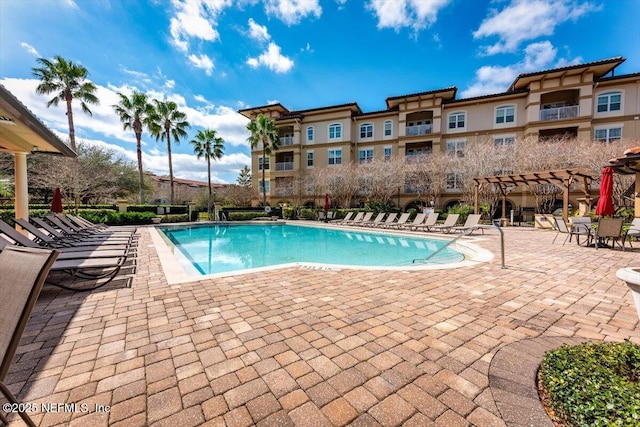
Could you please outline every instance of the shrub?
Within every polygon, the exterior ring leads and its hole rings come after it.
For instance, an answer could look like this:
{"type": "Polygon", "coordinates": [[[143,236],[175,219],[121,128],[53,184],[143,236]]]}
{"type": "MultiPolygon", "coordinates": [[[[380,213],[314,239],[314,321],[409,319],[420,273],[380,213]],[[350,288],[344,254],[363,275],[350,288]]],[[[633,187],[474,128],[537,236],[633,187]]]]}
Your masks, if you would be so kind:
{"type": "Polygon", "coordinates": [[[164,208],[164,209],[169,208],[170,214],[188,214],[188,206],[180,205],[127,205],[127,212],[150,212],[156,214],[159,207],[164,208]]]}
{"type": "Polygon", "coordinates": [[[294,219],[295,217],[295,212],[296,208],[292,207],[286,207],[282,209],[282,214],[284,219],[294,219]]]}
{"type": "Polygon", "coordinates": [[[316,211],[314,209],[304,208],[300,210],[300,217],[301,219],[310,220],[315,220],[317,217],[316,211]]]}
{"type": "Polygon", "coordinates": [[[230,221],[245,221],[252,220],[256,218],[262,218],[268,215],[262,211],[233,211],[227,213],[228,219],[230,221]]]}
{"type": "Polygon", "coordinates": [[[462,205],[458,204],[449,208],[447,214],[459,214],[458,222],[463,224],[466,220],[469,214],[473,213],[473,207],[468,205],[462,205]]]}
{"type": "Polygon", "coordinates": [[[603,342],[582,344],[574,346],[564,346],[546,353],[539,370],[539,387],[558,420],[569,426],[597,426],[640,425],[640,346],[625,341],[620,343],[603,342]]]}
{"type": "Polygon", "coordinates": [[[161,216],[161,223],[172,223],[183,222],[187,222],[189,221],[189,217],[188,213],[184,214],[173,214],[165,215],[161,216]]]}
{"type": "Polygon", "coordinates": [[[79,210],[78,215],[90,221],[96,223],[100,223],[110,225],[136,225],[151,224],[155,214],[148,212],[130,212],[122,213],[110,210],[79,210]]]}

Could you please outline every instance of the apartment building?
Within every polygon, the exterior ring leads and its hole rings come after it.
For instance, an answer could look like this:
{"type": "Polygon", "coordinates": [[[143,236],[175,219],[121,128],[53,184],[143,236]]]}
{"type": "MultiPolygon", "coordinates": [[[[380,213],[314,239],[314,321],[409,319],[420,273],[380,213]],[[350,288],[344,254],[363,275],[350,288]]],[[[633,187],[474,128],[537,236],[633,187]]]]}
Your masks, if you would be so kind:
{"type": "MultiPolygon", "coordinates": [[[[406,158],[428,154],[435,150],[446,152],[463,150],[468,139],[480,136],[492,138],[496,145],[509,145],[517,138],[531,136],[541,138],[569,137],[590,138],[605,142],[623,138],[640,138],[640,73],[616,75],[615,70],[625,59],[620,57],[519,75],[506,92],[457,100],[455,86],[387,98],[385,111],[363,112],[356,102],[303,110],[291,111],[279,103],[240,110],[239,113],[252,120],[260,114],[276,119],[282,146],[262,164],[262,146],[252,150],[253,185],[259,189],[263,165],[265,169],[265,190],[270,204],[291,203],[295,191],[302,204],[314,202],[311,193],[303,188],[295,190],[291,182],[315,168],[331,168],[352,162],[358,164],[373,159],[386,159],[396,155],[406,158]]],[[[453,182],[440,202],[440,208],[457,201],[460,195],[453,182]]],[[[406,188],[397,198],[402,208],[416,199],[415,194],[406,188]]],[[[522,205],[517,199],[512,205],[522,205]]]]}

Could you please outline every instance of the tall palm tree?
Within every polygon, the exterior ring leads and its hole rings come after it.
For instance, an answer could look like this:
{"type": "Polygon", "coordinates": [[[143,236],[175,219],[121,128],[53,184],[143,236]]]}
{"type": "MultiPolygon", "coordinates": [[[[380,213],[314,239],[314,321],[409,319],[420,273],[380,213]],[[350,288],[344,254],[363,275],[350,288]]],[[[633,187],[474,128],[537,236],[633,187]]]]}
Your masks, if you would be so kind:
{"type": "MultiPolygon", "coordinates": [[[[69,140],[72,150],[76,152],[75,128],[73,118],[72,100],[79,100],[82,111],[91,116],[92,113],[87,104],[99,105],[99,101],[95,93],[98,88],[91,82],[86,80],[89,73],[85,67],[57,55],[51,60],[38,57],[37,62],[42,66],[32,68],[32,75],[41,81],[36,88],[36,93],[42,95],[55,94],[48,102],[46,107],[57,106],[61,100],[66,103],[66,112],[69,130],[69,140]]],[[[77,210],[80,196],[78,189],[77,176],[78,162],[76,158],[72,177],[75,205],[77,210]]]]}
{"type": "Polygon", "coordinates": [[[262,146],[262,177],[261,188],[263,195],[263,206],[267,206],[267,200],[265,188],[265,162],[266,156],[269,156],[280,147],[280,140],[278,130],[274,119],[265,117],[263,114],[259,114],[255,119],[248,124],[246,128],[251,133],[247,140],[250,144],[252,149],[256,149],[261,142],[262,146]]]}
{"type": "Polygon", "coordinates": [[[207,213],[210,220],[211,218],[212,195],[211,174],[211,160],[217,160],[222,157],[224,150],[224,139],[218,136],[216,131],[211,129],[206,129],[204,130],[199,130],[194,138],[190,142],[193,146],[194,151],[198,159],[205,157],[207,162],[208,180],[208,188],[209,192],[208,197],[208,204],[207,213]]]}
{"type": "Polygon", "coordinates": [[[175,143],[179,143],[181,138],[185,138],[187,134],[186,130],[190,128],[190,124],[186,119],[186,114],[178,110],[176,102],[170,101],[162,101],[154,100],[155,107],[150,126],[150,133],[158,140],[166,141],[169,163],[170,191],[170,203],[173,204],[174,200],[174,186],[172,162],[171,141],[172,136],[175,143]]]}
{"type": "Polygon", "coordinates": [[[75,131],[73,119],[72,100],[79,99],[82,111],[92,116],[92,113],[86,104],[91,104],[98,105],[99,101],[95,94],[97,88],[92,82],[86,81],[88,74],[87,69],[83,66],[67,60],[58,55],[51,60],[40,58],[36,61],[43,66],[39,68],[32,68],[32,74],[42,82],[36,87],[36,93],[43,95],[55,94],[54,98],[48,101],[47,108],[52,105],[57,106],[60,101],[66,102],[68,124],[69,128],[69,136],[71,148],[76,151],[75,131]]]}
{"type": "Polygon", "coordinates": [[[140,204],[144,203],[144,178],[142,162],[141,137],[144,125],[149,126],[151,118],[154,114],[154,108],[149,102],[146,94],[139,92],[135,92],[129,97],[121,93],[117,93],[120,98],[119,104],[113,105],[115,111],[123,125],[123,130],[131,129],[135,132],[137,147],[137,157],[139,177],[139,188],[140,204]]]}

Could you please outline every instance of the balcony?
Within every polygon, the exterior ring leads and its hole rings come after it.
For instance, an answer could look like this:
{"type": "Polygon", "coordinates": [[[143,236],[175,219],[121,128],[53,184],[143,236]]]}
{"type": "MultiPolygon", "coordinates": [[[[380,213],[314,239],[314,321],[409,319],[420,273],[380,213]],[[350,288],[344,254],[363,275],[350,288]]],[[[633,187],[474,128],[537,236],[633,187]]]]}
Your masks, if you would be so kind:
{"type": "Polygon", "coordinates": [[[424,125],[407,126],[406,129],[406,136],[414,136],[431,134],[432,132],[432,125],[430,124],[422,124],[424,125]]]}
{"type": "Polygon", "coordinates": [[[276,165],[276,171],[286,171],[293,170],[294,166],[294,162],[277,162],[276,165]]]}
{"type": "Polygon", "coordinates": [[[545,121],[560,120],[565,119],[574,118],[578,117],[579,113],[579,105],[573,105],[561,107],[544,109],[540,110],[540,121],[545,121]]]}
{"type": "Polygon", "coordinates": [[[293,145],[294,141],[294,140],[293,136],[281,136],[280,139],[281,146],[289,146],[293,145]]]}

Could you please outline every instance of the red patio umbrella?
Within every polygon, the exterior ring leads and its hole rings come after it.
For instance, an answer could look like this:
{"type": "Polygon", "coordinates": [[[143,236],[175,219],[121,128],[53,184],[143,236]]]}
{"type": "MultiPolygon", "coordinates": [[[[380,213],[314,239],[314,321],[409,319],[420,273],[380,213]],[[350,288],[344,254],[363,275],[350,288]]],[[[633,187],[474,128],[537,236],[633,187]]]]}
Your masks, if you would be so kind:
{"type": "Polygon", "coordinates": [[[610,167],[606,167],[602,170],[602,174],[600,186],[600,196],[596,208],[596,215],[603,216],[610,216],[614,214],[615,210],[613,204],[613,169],[610,167]]]}
{"type": "Polygon", "coordinates": [[[325,194],[324,210],[325,212],[329,210],[330,206],[329,201],[329,195],[327,194],[325,194]]]}
{"type": "Polygon", "coordinates": [[[63,211],[62,198],[60,190],[60,188],[56,187],[55,189],[53,198],[51,204],[51,212],[56,213],[62,213],[63,211]]]}

